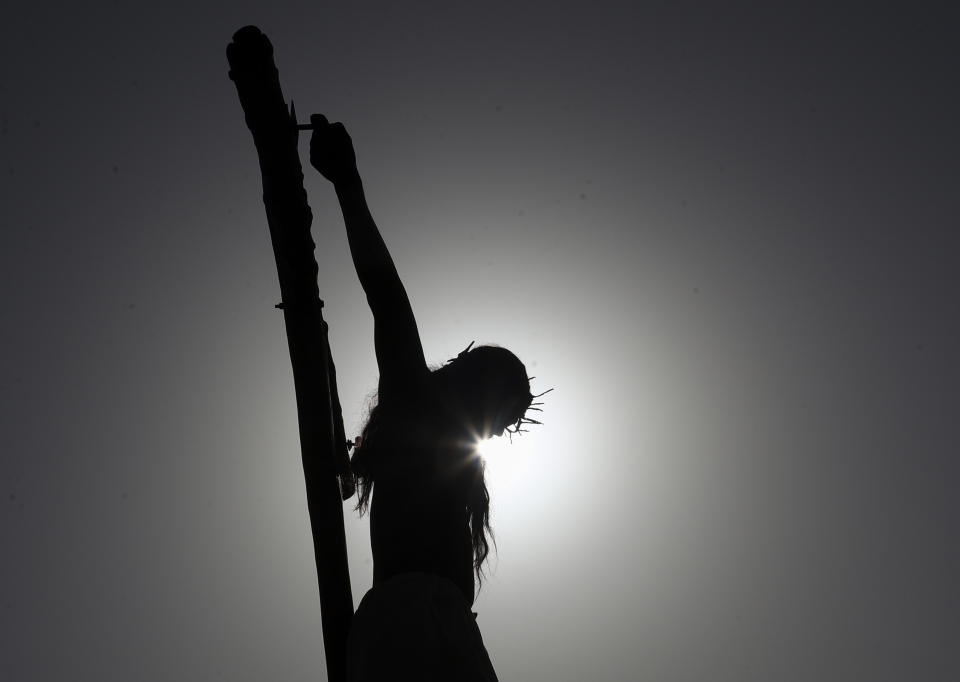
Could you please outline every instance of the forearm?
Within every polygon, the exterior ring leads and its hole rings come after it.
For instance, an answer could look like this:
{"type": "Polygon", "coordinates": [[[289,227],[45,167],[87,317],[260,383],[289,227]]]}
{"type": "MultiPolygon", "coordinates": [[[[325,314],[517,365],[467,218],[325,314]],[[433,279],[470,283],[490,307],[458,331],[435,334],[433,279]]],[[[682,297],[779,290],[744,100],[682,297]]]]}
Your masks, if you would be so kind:
{"type": "Polygon", "coordinates": [[[334,185],[344,218],[352,259],[362,286],[369,297],[385,285],[390,289],[399,285],[399,277],[392,259],[368,207],[359,174],[354,174],[348,179],[339,181],[334,185]]]}
{"type": "Polygon", "coordinates": [[[386,377],[406,384],[413,373],[427,370],[416,323],[409,300],[392,259],[368,208],[359,174],[351,174],[348,180],[335,182],[335,187],[343,214],[352,258],[359,278],[374,317],[374,337],[377,359],[381,374],[381,388],[386,377]]]}

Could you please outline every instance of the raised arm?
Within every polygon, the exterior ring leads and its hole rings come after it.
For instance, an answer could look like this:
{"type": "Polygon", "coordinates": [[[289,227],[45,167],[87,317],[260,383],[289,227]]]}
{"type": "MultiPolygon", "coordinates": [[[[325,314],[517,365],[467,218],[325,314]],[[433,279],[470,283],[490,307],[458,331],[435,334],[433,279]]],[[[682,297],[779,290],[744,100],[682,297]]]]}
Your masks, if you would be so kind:
{"type": "Polygon", "coordinates": [[[352,141],[342,123],[329,124],[324,116],[315,115],[310,118],[314,128],[310,150],[310,164],[334,184],[344,218],[352,259],[374,317],[376,354],[381,377],[381,386],[394,380],[404,382],[428,371],[416,323],[408,297],[392,259],[368,208],[356,162],[352,141]]]}

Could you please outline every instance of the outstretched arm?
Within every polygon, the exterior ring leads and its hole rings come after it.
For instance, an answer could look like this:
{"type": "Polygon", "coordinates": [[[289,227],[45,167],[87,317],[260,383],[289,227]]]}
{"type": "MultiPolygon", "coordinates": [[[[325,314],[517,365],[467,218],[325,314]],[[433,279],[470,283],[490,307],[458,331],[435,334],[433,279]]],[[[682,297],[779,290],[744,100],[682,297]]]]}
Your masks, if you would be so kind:
{"type": "Polygon", "coordinates": [[[427,370],[417,326],[407,294],[391,257],[367,205],[351,139],[341,122],[329,124],[324,116],[315,115],[310,118],[314,128],[310,150],[310,162],[320,173],[334,184],[344,218],[352,259],[374,317],[376,354],[382,383],[407,380],[427,370]]]}

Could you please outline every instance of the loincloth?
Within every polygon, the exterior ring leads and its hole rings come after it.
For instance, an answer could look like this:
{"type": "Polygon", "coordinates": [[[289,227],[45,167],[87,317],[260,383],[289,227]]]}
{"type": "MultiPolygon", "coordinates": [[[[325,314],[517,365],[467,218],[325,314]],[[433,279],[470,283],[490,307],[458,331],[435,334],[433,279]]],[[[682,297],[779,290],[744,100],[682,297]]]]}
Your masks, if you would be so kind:
{"type": "Polygon", "coordinates": [[[498,682],[469,603],[453,582],[446,578],[430,573],[406,573],[395,576],[371,589],[363,598],[353,618],[348,643],[348,682],[377,682],[414,680],[422,682],[498,682]]]}

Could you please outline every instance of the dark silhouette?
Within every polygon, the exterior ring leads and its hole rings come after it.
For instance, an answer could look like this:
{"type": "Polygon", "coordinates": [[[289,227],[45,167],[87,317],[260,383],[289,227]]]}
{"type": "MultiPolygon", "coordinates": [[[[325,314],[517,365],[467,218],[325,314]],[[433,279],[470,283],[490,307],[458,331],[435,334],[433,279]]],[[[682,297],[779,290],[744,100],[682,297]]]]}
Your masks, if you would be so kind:
{"type": "Polygon", "coordinates": [[[336,380],[317,283],[318,270],[310,230],[312,215],[303,186],[303,175],[297,147],[296,116],[287,112],[270,41],[258,28],[249,25],[236,33],[226,50],[230,71],[256,147],[262,175],[264,202],[277,266],[282,300],[277,307],[283,310],[294,379],[304,474],[318,580],[328,679],[333,682],[346,680],[346,646],[353,608],[347,561],[341,497],[352,495],[352,482],[336,387],[336,380]]]}
{"type": "Polygon", "coordinates": [[[348,646],[348,679],[357,681],[403,679],[456,681],[497,679],[470,609],[488,550],[489,496],[484,481],[483,463],[476,451],[477,441],[535,421],[524,417],[533,400],[525,367],[509,350],[493,346],[469,347],[445,365],[432,371],[426,364],[415,318],[406,292],[367,205],[350,136],[341,123],[330,123],[322,116],[312,116],[311,164],[334,185],[343,212],[352,258],[375,320],[375,348],[379,371],[378,401],[358,441],[351,464],[360,488],[359,511],[369,510],[375,582],[354,615],[348,646]]]}

